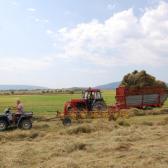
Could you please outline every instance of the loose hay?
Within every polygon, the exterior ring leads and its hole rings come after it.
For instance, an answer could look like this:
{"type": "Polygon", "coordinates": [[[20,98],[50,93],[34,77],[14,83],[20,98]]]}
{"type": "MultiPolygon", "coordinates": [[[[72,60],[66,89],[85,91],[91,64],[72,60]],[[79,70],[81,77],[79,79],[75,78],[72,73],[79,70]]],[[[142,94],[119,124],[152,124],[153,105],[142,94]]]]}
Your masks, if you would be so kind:
{"type": "MultiPolygon", "coordinates": [[[[69,167],[76,168],[87,168],[94,167],[98,168],[107,167],[123,167],[127,168],[132,167],[140,168],[141,167],[151,168],[167,167],[168,159],[167,160],[168,150],[168,133],[167,135],[168,124],[161,125],[157,125],[157,121],[164,121],[168,123],[168,119],[165,114],[161,116],[157,115],[158,116],[151,116],[135,117],[137,116],[124,120],[130,124],[130,127],[118,125],[117,122],[109,122],[104,120],[96,119],[91,123],[73,124],[71,127],[55,126],[59,123],[52,121],[47,122],[49,126],[45,129],[41,129],[41,127],[34,127],[31,131],[26,131],[16,130],[0,133],[0,137],[6,139],[5,144],[0,140],[1,145],[0,152],[0,167],[11,167],[15,168],[22,167],[28,168],[29,167],[34,168],[38,167],[45,168],[65,168],[69,167]],[[144,121],[153,122],[154,124],[150,126],[141,124],[136,122],[138,118],[143,118],[142,123],[144,121]],[[152,118],[158,118],[154,122],[152,118]],[[128,122],[133,119],[134,123],[128,122]],[[60,135],[61,131],[65,133],[60,135]],[[116,124],[119,127],[115,127],[116,124]]],[[[45,123],[41,121],[36,123],[36,124],[40,126],[45,123]]]]}
{"type": "Polygon", "coordinates": [[[118,125],[123,126],[129,127],[130,125],[130,123],[127,123],[129,122],[123,119],[119,119],[121,120],[117,120],[118,125]]]}
{"type": "Polygon", "coordinates": [[[71,135],[72,134],[89,133],[90,133],[94,131],[95,131],[94,127],[88,124],[80,124],[82,125],[78,124],[80,125],[69,127],[71,128],[67,129],[67,133],[71,135]]]}
{"type": "Polygon", "coordinates": [[[32,140],[37,138],[39,137],[43,137],[46,135],[43,133],[41,133],[33,131],[28,131],[14,130],[13,132],[1,133],[0,136],[0,142],[4,142],[3,143],[10,141],[12,142],[13,141],[28,141],[26,140],[32,141],[32,140]]]}
{"type": "Polygon", "coordinates": [[[143,70],[139,72],[137,70],[133,71],[135,72],[129,73],[123,77],[123,79],[120,85],[121,86],[130,87],[128,88],[133,87],[140,87],[138,88],[147,87],[160,87],[167,88],[166,83],[165,83],[162,81],[158,80],[157,81],[155,77],[149,74],[145,71],[143,70]]]}

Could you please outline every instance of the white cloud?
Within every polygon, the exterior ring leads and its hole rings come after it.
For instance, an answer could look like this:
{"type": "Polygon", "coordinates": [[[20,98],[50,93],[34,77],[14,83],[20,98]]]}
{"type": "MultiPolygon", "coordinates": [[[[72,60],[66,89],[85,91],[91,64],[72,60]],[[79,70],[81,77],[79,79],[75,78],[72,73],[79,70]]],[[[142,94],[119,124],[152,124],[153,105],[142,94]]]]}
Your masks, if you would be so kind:
{"type": "Polygon", "coordinates": [[[49,28],[48,30],[47,28],[46,33],[50,35],[55,33],[51,30],[49,28]]]}
{"type": "MultiPolygon", "coordinates": [[[[168,3],[162,2],[155,8],[149,8],[145,10],[140,17],[136,17],[132,9],[129,9],[115,14],[103,22],[96,20],[92,20],[91,22],[79,24],[72,28],[64,27],[59,30],[55,33],[52,29],[47,29],[46,32],[48,34],[54,39],[53,44],[58,53],[51,55],[48,58],[44,57],[39,59],[35,58],[20,58],[22,57],[8,58],[7,57],[1,58],[0,56],[0,69],[1,73],[8,72],[21,72],[19,71],[27,72],[31,72],[38,71],[46,69],[50,67],[55,63],[67,61],[75,62],[84,62],[84,64],[95,64],[97,68],[104,72],[111,67],[118,67],[132,65],[136,67],[140,65],[155,66],[167,66],[168,62],[168,3]]],[[[39,22],[46,19],[36,18],[36,21],[39,22]]],[[[81,67],[81,71],[87,69],[86,66],[81,67]]],[[[80,64],[76,69],[80,68],[80,64]]]]}
{"type": "Polygon", "coordinates": [[[34,59],[32,58],[22,58],[18,57],[12,58],[0,57],[0,71],[10,72],[17,71],[15,72],[24,71],[22,72],[28,71],[32,71],[41,70],[50,66],[53,59],[49,58],[34,59]]]}
{"type": "Polygon", "coordinates": [[[49,20],[47,19],[39,18],[35,18],[34,21],[38,23],[44,23],[45,24],[49,22],[49,20]]]}
{"type": "Polygon", "coordinates": [[[162,36],[162,38],[165,34],[168,35],[168,3],[162,2],[161,2],[157,9],[146,9],[146,11],[142,18],[140,19],[142,27],[143,27],[143,31],[150,36],[157,37],[157,36],[160,37],[162,36]]]}
{"type": "Polygon", "coordinates": [[[32,12],[36,12],[36,9],[34,8],[27,8],[27,11],[32,12]]]}
{"type": "Polygon", "coordinates": [[[35,18],[35,22],[40,22],[40,19],[39,18],[35,18]]]}
{"type": "Polygon", "coordinates": [[[19,3],[15,1],[10,1],[10,4],[16,7],[19,6],[19,3]]]}
{"type": "Polygon", "coordinates": [[[135,16],[132,9],[129,9],[115,14],[111,17],[106,20],[102,23],[96,20],[94,20],[88,23],[82,23],[77,25],[73,28],[63,28],[58,31],[55,35],[55,46],[60,46],[59,50],[64,51],[59,54],[71,60],[76,59],[89,61],[95,64],[107,66],[112,66],[137,65],[141,65],[160,66],[168,64],[168,3],[162,2],[155,8],[150,8],[145,10],[141,17],[135,16]]]}

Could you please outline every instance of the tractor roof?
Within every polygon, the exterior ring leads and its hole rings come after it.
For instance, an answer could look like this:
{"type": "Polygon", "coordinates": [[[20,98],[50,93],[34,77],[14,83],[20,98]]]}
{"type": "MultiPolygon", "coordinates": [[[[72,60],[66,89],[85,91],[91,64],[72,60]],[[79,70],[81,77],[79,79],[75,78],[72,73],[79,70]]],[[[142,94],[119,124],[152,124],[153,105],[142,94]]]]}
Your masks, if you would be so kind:
{"type": "Polygon", "coordinates": [[[91,92],[100,92],[100,89],[93,88],[89,88],[84,91],[91,92]]]}

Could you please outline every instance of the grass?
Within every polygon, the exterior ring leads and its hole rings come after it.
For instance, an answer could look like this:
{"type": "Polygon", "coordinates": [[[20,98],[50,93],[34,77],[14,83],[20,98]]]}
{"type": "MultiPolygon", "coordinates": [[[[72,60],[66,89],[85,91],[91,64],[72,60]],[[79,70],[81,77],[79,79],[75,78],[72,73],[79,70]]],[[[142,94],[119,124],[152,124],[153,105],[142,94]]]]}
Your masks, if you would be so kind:
{"type": "MultiPolygon", "coordinates": [[[[9,106],[15,106],[16,100],[19,99],[23,102],[25,109],[25,111],[30,111],[34,112],[35,115],[55,115],[57,110],[62,112],[63,111],[64,103],[69,100],[73,98],[80,98],[81,96],[81,94],[77,93],[73,94],[64,94],[46,95],[12,95],[0,96],[0,110],[2,113],[4,109],[9,106]]],[[[110,105],[115,103],[115,91],[113,90],[109,90],[111,91],[103,91],[102,94],[107,104],[110,105]]],[[[168,101],[166,101],[165,106],[168,106],[168,101]]]]}
{"type": "Polygon", "coordinates": [[[118,123],[113,121],[110,122],[106,119],[101,119],[91,120],[91,123],[86,122],[79,124],[73,123],[71,127],[65,127],[58,121],[50,121],[46,122],[42,121],[35,121],[33,128],[29,131],[14,130],[5,132],[0,132],[0,142],[1,146],[0,151],[0,167],[11,167],[16,168],[20,167],[29,168],[43,167],[68,168],[66,167],[75,168],[87,168],[94,167],[98,168],[123,167],[127,168],[131,167],[140,168],[144,167],[149,168],[158,168],[167,167],[168,157],[167,159],[168,151],[168,136],[167,132],[168,126],[168,115],[158,115],[156,116],[137,116],[130,118],[118,123]],[[127,123],[129,124],[122,124],[127,123]]]}
{"type": "MultiPolygon", "coordinates": [[[[11,106],[15,106],[16,100],[19,99],[23,102],[25,109],[25,111],[32,111],[36,114],[39,115],[43,114],[44,115],[50,115],[55,114],[57,110],[59,111],[63,111],[64,103],[69,100],[73,98],[80,98],[81,96],[81,94],[77,93],[79,94],[64,94],[46,95],[16,95],[0,96],[0,111],[3,111],[6,107],[11,106]]],[[[107,104],[111,104],[115,102],[115,91],[103,91],[102,95],[107,103],[107,104]]]]}
{"type": "Polygon", "coordinates": [[[46,114],[55,113],[57,110],[62,111],[63,109],[64,103],[72,98],[77,98],[81,96],[78,94],[72,94],[74,95],[68,94],[59,94],[57,95],[22,95],[2,96],[0,98],[0,105],[1,112],[5,107],[10,106],[15,106],[15,103],[17,99],[20,99],[24,105],[26,111],[32,111],[36,114],[46,114]]]}

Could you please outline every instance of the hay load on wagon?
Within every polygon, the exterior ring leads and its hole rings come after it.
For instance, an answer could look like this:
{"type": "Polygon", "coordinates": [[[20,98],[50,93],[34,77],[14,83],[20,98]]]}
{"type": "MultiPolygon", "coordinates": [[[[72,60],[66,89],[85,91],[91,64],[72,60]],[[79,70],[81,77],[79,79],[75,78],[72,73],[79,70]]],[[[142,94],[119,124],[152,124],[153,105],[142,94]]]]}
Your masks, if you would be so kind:
{"type": "Polygon", "coordinates": [[[130,88],[135,88],[152,87],[156,87],[167,88],[167,86],[165,82],[158,80],[153,76],[149,74],[144,70],[138,72],[137,70],[136,70],[131,73],[129,73],[123,77],[123,79],[120,85],[121,86],[127,87],[130,88]]]}
{"type": "Polygon", "coordinates": [[[145,71],[144,70],[139,72],[137,71],[135,71],[124,76],[122,81],[120,85],[121,86],[116,89],[116,99],[117,103],[120,107],[120,109],[132,108],[133,107],[142,109],[150,107],[159,107],[163,106],[164,103],[168,97],[168,92],[167,88],[166,83],[163,82],[158,80],[153,76],[149,74],[145,71]]]}

